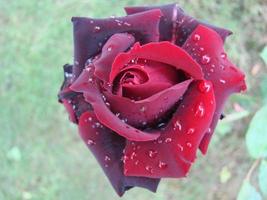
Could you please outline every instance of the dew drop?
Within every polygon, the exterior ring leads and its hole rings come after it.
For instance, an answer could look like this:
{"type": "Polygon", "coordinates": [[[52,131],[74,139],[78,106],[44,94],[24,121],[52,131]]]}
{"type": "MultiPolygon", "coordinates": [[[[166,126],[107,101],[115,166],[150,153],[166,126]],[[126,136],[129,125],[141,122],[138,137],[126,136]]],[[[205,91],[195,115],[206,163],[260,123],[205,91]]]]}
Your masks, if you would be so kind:
{"type": "Polygon", "coordinates": [[[100,127],[102,125],[98,122],[95,123],[96,127],[100,127]]]}
{"type": "Polygon", "coordinates": [[[221,57],[222,59],[226,59],[227,58],[227,54],[223,52],[222,54],[221,52],[221,57]]]}
{"type": "Polygon", "coordinates": [[[147,171],[152,174],[153,172],[153,168],[152,167],[148,165],[148,166],[145,167],[146,171],[147,171]]]}
{"type": "Polygon", "coordinates": [[[182,130],[182,126],[179,120],[177,120],[174,124],[174,131],[177,127],[180,132],[182,130]]]}
{"type": "Polygon", "coordinates": [[[177,144],[178,149],[181,151],[183,151],[184,148],[183,147],[181,144],[177,144]]]}
{"type": "Polygon", "coordinates": [[[112,46],[109,46],[107,49],[108,53],[109,52],[112,50],[112,46]]]}
{"type": "Polygon", "coordinates": [[[169,143],[173,140],[170,138],[166,138],[165,141],[165,143],[169,143]]]}
{"type": "Polygon", "coordinates": [[[147,123],[148,122],[144,121],[142,123],[143,126],[147,125],[147,123]]]}
{"type": "Polygon", "coordinates": [[[158,166],[160,169],[164,169],[167,168],[167,164],[165,162],[161,161],[159,161],[158,166]]]}
{"type": "Polygon", "coordinates": [[[203,49],[205,48],[201,47],[198,49],[203,52],[205,50],[203,49]]]}
{"type": "Polygon", "coordinates": [[[197,42],[198,41],[199,41],[201,37],[200,36],[199,34],[195,34],[193,38],[193,40],[197,42]]]}
{"type": "Polygon", "coordinates": [[[206,54],[202,56],[201,61],[202,64],[208,64],[209,63],[211,58],[210,57],[210,56],[206,54]]]}
{"type": "Polygon", "coordinates": [[[161,144],[163,142],[160,138],[158,141],[158,144],[161,144]]]}
{"type": "Polygon", "coordinates": [[[142,106],[140,109],[141,112],[145,112],[146,108],[145,106],[142,106]]]}
{"type": "Polygon", "coordinates": [[[155,158],[157,156],[158,152],[155,150],[150,150],[149,149],[148,154],[150,158],[155,158]]]}
{"type": "Polygon", "coordinates": [[[222,79],[218,80],[223,84],[227,83],[226,82],[226,81],[222,79]]]}
{"type": "Polygon", "coordinates": [[[106,162],[110,161],[111,160],[109,156],[107,154],[104,159],[106,162]]]}
{"type": "Polygon", "coordinates": [[[195,116],[199,117],[203,117],[205,113],[204,105],[203,102],[199,102],[196,107],[195,110],[195,116]]]}
{"type": "Polygon", "coordinates": [[[88,139],[87,142],[87,144],[91,146],[96,144],[96,142],[94,140],[90,139],[88,139]]]}
{"type": "Polygon", "coordinates": [[[193,134],[195,131],[195,129],[193,128],[189,128],[187,132],[185,133],[189,134],[193,134]]]}
{"type": "Polygon", "coordinates": [[[121,160],[122,160],[123,163],[126,163],[127,160],[129,160],[128,156],[124,155],[121,160]]]}
{"type": "Polygon", "coordinates": [[[159,123],[157,126],[157,128],[163,128],[165,125],[165,123],[159,123]]]}
{"type": "Polygon", "coordinates": [[[187,147],[191,148],[192,146],[193,145],[189,142],[186,143],[187,147]]]}
{"type": "Polygon", "coordinates": [[[134,152],[133,151],[130,157],[132,161],[137,155],[135,152],[134,152]]]}
{"type": "Polygon", "coordinates": [[[92,121],[92,117],[89,117],[88,120],[91,121],[92,121]]]}
{"type": "Polygon", "coordinates": [[[87,80],[91,83],[94,81],[92,80],[94,79],[90,78],[87,80]]]}
{"type": "Polygon", "coordinates": [[[108,168],[109,167],[108,164],[105,164],[105,167],[108,168]]]}
{"type": "Polygon", "coordinates": [[[99,32],[101,28],[99,26],[95,26],[94,28],[94,32],[99,32]]]}
{"type": "Polygon", "coordinates": [[[208,93],[210,91],[211,87],[211,83],[205,81],[201,81],[198,86],[199,91],[203,93],[208,93]]]}
{"type": "Polygon", "coordinates": [[[137,165],[139,164],[139,160],[136,160],[134,164],[137,165]]]}

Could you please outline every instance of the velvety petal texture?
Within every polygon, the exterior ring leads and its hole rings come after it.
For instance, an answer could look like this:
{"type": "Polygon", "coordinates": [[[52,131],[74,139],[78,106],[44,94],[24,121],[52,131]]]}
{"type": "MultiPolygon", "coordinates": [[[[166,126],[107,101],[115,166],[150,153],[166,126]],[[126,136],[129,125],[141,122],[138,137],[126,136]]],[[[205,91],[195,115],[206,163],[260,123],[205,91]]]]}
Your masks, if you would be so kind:
{"type": "Polygon", "coordinates": [[[224,39],[232,33],[225,29],[201,22],[186,14],[175,3],[161,6],[133,7],[125,8],[127,16],[98,19],[79,17],[72,17],[74,38],[74,65],[64,65],[64,80],[58,95],[59,102],[63,104],[69,115],[69,120],[78,125],[80,136],[95,157],[117,194],[121,196],[128,190],[136,186],[155,192],[161,178],[181,178],[187,176],[191,167],[197,156],[198,148],[204,155],[207,151],[208,146],[218,120],[222,113],[225,102],[232,93],[241,91],[246,89],[243,73],[229,61],[223,47],[224,39]]]}

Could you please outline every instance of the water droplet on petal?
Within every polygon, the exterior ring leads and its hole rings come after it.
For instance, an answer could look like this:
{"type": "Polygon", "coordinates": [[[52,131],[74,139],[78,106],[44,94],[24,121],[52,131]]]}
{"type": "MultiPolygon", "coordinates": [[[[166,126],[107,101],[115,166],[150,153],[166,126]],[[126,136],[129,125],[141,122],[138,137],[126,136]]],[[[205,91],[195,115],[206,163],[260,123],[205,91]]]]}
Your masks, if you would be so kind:
{"type": "Polygon", "coordinates": [[[167,164],[165,162],[161,161],[159,161],[158,166],[160,169],[164,169],[167,168],[167,164]]]}
{"type": "Polygon", "coordinates": [[[192,146],[193,145],[189,142],[186,143],[187,147],[191,148],[192,146]]]}
{"type": "Polygon", "coordinates": [[[87,142],[87,144],[91,146],[96,144],[96,142],[94,140],[90,139],[88,139],[87,142]]]}
{"type": "Polygon", "coordinates": [[[133,151],[130,157],[132,161],[137,155],[135,152],[134,152],[133,151]]]}
{"type": "Polygon", "coordinates": [[[110,51],[112,50],[112,46],[109,46],[107,49],[107,51],[111,52],[110,51]]]}
{"type": "Polygon", "coordinates": [[[95,26],[94,28],[94,32],[99,32],[101,28],[99,26],[95,26]]]}
{"type": "Polygon", "coordinates": [[[182,126],[179,120],[177,120],[174,124],[174,131],[177,127],[180,132],[182,130],[182,126]]]}
{"type": "Polygon", "coordinates": [[[199,41],[201,37],[200,36],[199,34],[195,34],[193,38],[193,40],[197,42],[198,41],[199,41]]]}
{"type": "Polygon", "coordinates": [[[92,121],[92,117],[89,117],[88,120],[91,121],[92,121]]]}
{"type": "Polygon", "coordinates": [[[129,160],[128,156],[124,155],[121,160],[122,160],[123,163],[126,163],[127,160],[129,160]]]}
{"type": "Polygon", "coordinates": [[[209,63],[211,59],[209,55],[206,54],[202,56],[201,61],[202,64],[208,64],[209,63]]]}
{"type": "Polygon", "coordinates": [[[183,147],[181,144],[177,144],[178,149],[181,151],[183,151],[184,148],[183,147]]]}
{"type": "Polygon", "coordinates": [[[146,108],[145,106],[142,106],[140,109],[141,112],[145,112],[146,108]]]}
{"type": "Polygon", "coordinates": [[[155,150],[150,150],[149,149],[148,154],[150,158],[155,158],[157,156],[158,152],[155,150]]]}
{"type": "Polygon", "coordinates": [[[135,163],[135,165],[138,165],[139,164],[139,160],[136,160],[135,163]]]}
{"type": "Polygon", "coordinates": [[[221,57],[222,59],[226,59],[227,58],[227,54],[223,52],[222,54],[221,52],[221,57]]]}
{"type": "Polygon", "coordinates": [[[203,117],[205,113],[205,110],[203,102],[199,102],[196,107],[195,110],[195,116],[199,117],[203,117]]]}
{"type": "Polygon", "coordinates": [[[227,83],[226,82],[226,81],[222,79],[218,80],[223,84],[227,83]]]}
{"type": "Polygon", "coordinates": [[[193,128],[189,128],[187,132],[185,133],[189,134],[193,134],[195,131],[195,129],[193,128]]]}
{"type": "Polygon", "coordinates": [[[109,156],[107,154],[104,159],[106,162],[110,161],[111,160],[109,156]]]}
{"type": "Polygon", "coordinates": [[[201,81],[198,86],[199,91],[203,93],[206,93],[210,91],[212,86],[211,87],[211,83],[206,81],[201,81]]]}
{"type": "Polygon", "coordinates": [[[173,140],[170,138],[166,138],[165,141],[165,143],[169,143],[173,140]]]}
{"type": "Polygon", "coordinates": [[[153,172],[153,168],[152,167],[148,165],[148,166],[145,167],[146,171],[147,171],[152,174],[153,172]]]}

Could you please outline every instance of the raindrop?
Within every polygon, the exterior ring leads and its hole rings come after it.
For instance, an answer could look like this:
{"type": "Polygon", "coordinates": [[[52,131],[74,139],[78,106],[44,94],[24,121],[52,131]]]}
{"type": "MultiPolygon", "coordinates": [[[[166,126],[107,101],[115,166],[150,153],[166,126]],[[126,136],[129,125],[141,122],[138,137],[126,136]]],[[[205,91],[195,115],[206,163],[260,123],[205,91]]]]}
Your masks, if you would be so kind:
{"type": "Polygon", "coordinates": [[[173,140],[170,138],[166,138],[165,141],[165,143],[169,143],[173,140]]]}
{"type": "Polygon", "coordinates": [[[210,83],[205,81],[201,81],[198,86],[199,91],[203,93],[205,93],[209,92],[211,88],[211,84],[210,83]]]}
{"type": "Polygon", "coordinates": [[[88,120],[91,121],[92,121],[92,117],[89,117],[88,120]]]}
{"type": "Polygon", "coordinates": [[[193,134],[195,131],[195,129],[193,128],[189,128],[187,132],[187,134],[193,134]]]}
{"type": "Polygon", "coordinates": [[[155,158],[157,156],[158,152],[155,150],[150,150],[149,149],[148,154],[150,158],[155,158]]]}
{"type": "Polygon", "coordinates": [[[187,147],[191,148],[192,146],[193,145],[189,142],[186,143],[187,147]]]}
{"type": "Polygon", "coordinates": [[[223,84],[227,83],[226,82],[226,81],[222,79],[218,80],[223,84]]]}
{"type": "Polygon", "coordinates": [[[96,144],[96,142],[94,140],[90,139],[88,139],[87,142],[87,144],[91,146],[96,144]]]}
{"type": "Polygon", "coordinates": [[[129,160],[128,156],[124,155],[121,160],[122,160],[123,163],[126,163],[127,160],[129,160]]]}
{"type": "Polygon", "coordinates": [[[110,103],[108,102],[104,103],[109,107],[110,107],[110,103]]]}
{"type": "Polygon", "coordinates": [[[195,34],[193,38],[193,40],[197,42],[198,41],[199,41],[201,37],[200,36],[199,34],[195,34]]]}
{"type": "Polygon", "coordinates": [[[221,52],[221,57],[222,59],[226,59],[227,58],[227,54],[223,52],[222,54],[221,52]]]}
{"type": "Polygon", "coordinates": [[[205,48],[201,47],[198,49],[203,52],[205,50],[203,49],[205,48]]]}
{"type": "Polygon", "coordinates": [[[157,126],[157,128],[163,128],[165,125],[165,123],[159,123],[157,126]]]}
{"type": "Polygon", "coordinates": [[[183,151],[183,146],[181,144],[177,144],[177,148],[178,147],[180,151],[183,151]]]}
{"type": "Polygon", "coordinates": [[[91,83],[94,81],[92,80],[94,79],[90,78],[87,80],[91,83]]]}
{"type": "Polygon", "coordinates": [[[96,127],[100,127],[101,124],[98,122],[95,123],[96,127]]]}
{"type": "Polygon", "coordinates": [[[99,26],[95,26],[94,28],[94,32],[99,32],[101,28],[99,26]]]}
{"type": "Polygon", "coordinates": [[[108,164],[105,164],[106,169],[108,166],[108,164]]]}
{"type": "Polygon", "coordinates": [[[143,126],[147,125],[147,122],[145,121],[143,122],[142,123],[143,126]]]}
{"type": "Polygon", "coordinates": [[[159,161],[158,166],[160,169],[164,169],[168,166],[167,165],[165,162],[159,161]]]}
{"type": "Polygon", "coordinates": [[[182,126],[179,120],[177,120],[174,124],[174,131],[177,127],[180,132],[182,130],[182,126]]]}
{"type": "Polygon", "coordinates": [[[140,109],[141,112],[145,112],[146,108],[145,106],[142,106],[140,109]]]}
{"type": "Polygon", "coordinates": [[[163,142],[160,138],[158,141],[158,144],[161,144],[163,142]]]}
{"type": "Polygon", "coordinates": [[[135,163],[135,165],[138,165],[139,164],[139,160],[136,160],[135,163]]]}
{"type": "Polygon", "coordinates": [[[90,20],[90,23],[93,24],[95,22],[92,20],[90,20]]]}
{"type": "Polygon", "coordinates": [[[210,56],[206,54],[202,56],[201,61],[202,64],[208,64],[209,63],[211,58],[210,57],[210,56]]]}
{"type": "Polygon", "coordinates": [[[116,115],[115,113],[116,117],[118,117],[119,119],[120,113],[116,113],[116,115]]]}
{"type": "Polygon", "coordinates": [[[198,102],[200,103],[196,106],[195,115],[195,116],[202,117],[204,116],[205,112],[204,106],[203,102],[198,102]]]}
{"type": "Polygon", "coordinates": [[[112,50],[112,46],[109,46],[107,49],[107,51],[111,52],[110,51],[112,50]]]}
{"type": "Polygon", "coordinates": [[[153,168],[150,166],[146,166],[145,168],[148,172],[152,174],[153,172],[153,168]]]}
{"type": "Polygon", "coordinates": [[[135,152],[134,152],[133,151],[130,157],[132,161],[137,155],[135,152]]]}
{"type": "Polygon", "coordinates": [[[110,157],[106,155],[104,159],[106,162],[110,161],[111,160],[110,157]]]}

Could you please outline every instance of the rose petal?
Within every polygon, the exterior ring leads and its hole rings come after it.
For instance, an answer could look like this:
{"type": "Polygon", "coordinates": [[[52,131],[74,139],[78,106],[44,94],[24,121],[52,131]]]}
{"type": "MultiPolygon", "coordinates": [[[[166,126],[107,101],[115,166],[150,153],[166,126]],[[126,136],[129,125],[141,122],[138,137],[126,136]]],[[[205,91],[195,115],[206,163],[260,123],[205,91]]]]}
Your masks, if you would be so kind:
{"type": "Polygon", "coordinates": [[[133,36],[129,34],[125,33],[119,33],[111,36],[105,44],[102,49],[100,57],[94,62],[95,70],[95,75],[100,79],[104,81],[108,81],[111,68],[113,62],[118,53],[124,52],[125,51],[131,47],[135,40],[133,36]]]}
{"type": "Polygon", "coordinates": [[[97,87],[95,82],[92,78],[92,72],[85,69],[76,81],[72,84],[70,88],[74,91],[79,92],[83,92],[84,94],[85,100],[91,104],[93,108],[95,114],[99,121],[107,127],[111,129],[118,134],[130,140],[137,141],[145,141],[154,140],[159,137],[159,132],[148,133],[137,129],[133,127],[122,122],[118,117],[114,115],[108,107],[109,102],[104,102],[102,95],[97,87]]]}
{"type": "Polygon", "coordinates": [[[171,41],[175,41],[176,39],[176,43],[180,46],[184,43],[187,38],[198,25],[201,24],[205,25],[216,31],[221,37],[224,41],[226,37],[230,35],[232,32],[228,30],[211,25],[202,22],[193,18],[193,17],[186,15],[182,9],[176,4],[169,4],[165,5],[158,6],[140,7],[126,7],[125,9],[127,14],[129,15],[150,10],[153,9],[159,9],[163,12],[163,16],[160,21],[160,41],[167,41],[165,40],[171,41]]]}
{"type": "Polygon", "coordinates": [[[127,142],[125,150],[126,160],[125,158],[124,171],[125,175],[130,176],[134,176],[151,177],[155,178],[160,177],[182,177],[186,175],[192,163],[195,160],[198,147],[202,139],[212,120],[215,108],[215,103],[214,94],[211,83],[206,81],[197,81],[192,84],[185,95],[181,105],[180,105],[165,129],[163,130],[161,135],[156,141],[142,142],[127,142]],[[203,91],[199,89],[199,85],[204,83],[210,85],[209,90],[203,91]]]}
{"type": "Polygon", "coordinates": [[[161,15],[161,11],[157,9],[129,16],[114,18],[101,19],[97,19],[78,17],[73,17],[72,20],[74,28],[74,68],[74,73],[75,79],[78,77],[85,65],[87,59],[97,55],[100,51],[108,38],[117,33],[127,32],[132,34],[136,39],[142,43],[146,43],[154,41],[158,41],[159,36],[158,27],[159,22],[161,15]]]}
{"type": "Polygon", "coordinates": [[[98,121],[93,113],[94,112],[85,112],[81,117],[79,121],[79,129],[80,135],[83,140],[94,155],[101,167],[119,196],[123,195],[125,191],[135,186],[143,187],[154,192],[156,191],[160,179],[155,179],[140,177],[128,177],[123,174],[123,164],[122,159],[123,155],[122,151],[125,146],[125,139],[112,132],[108,129],[102,126],[98,121]]]}
{"type": "Polygon", "coordinates": [[[157,121],[166,115],[166,113],[170,111],[183,95],[192,81],[191,79],[175,85],[162,91],[151,96],[143,100],[137,101],[132,101],[127,98],[114,95],[108,92],[104,92],[107,99],[110,104],[110,109],[115,113],[122,119],[127,119],[127,123],[133,126],[138,127],[153,123],[155,120],[157,121]]]}
{"type": "Polygon", "coordinates": [[[203,75],[200,67],[185,51],[169,42],[160,42],[156,43],[152,42],[151,43],[141,46],[137,42],[131,50],[126,53],[122,53],[118,55],[113,63],[111,72],[110,77],[110,82],[113,82],[118,73],[132,60],[137,59],[145,59],[164,63],[170,65],[174,67],[178,70],[182,70],[191,76],[196,79],[202,79],[203,75]]]}
{"type": "Polygon", "coordinates": [[[187,40],[183,46],[184,49],[200,64],[205,75],[205,79],[209,80],[213,83],[214,87],[216,102],[216,111],[210,128],[210,132],[208,132],[200,145],[200,149],[204,155],[207,150],[209,142],[217,122],[220,117],[225,101],[229,95],[235,92],[240,92],[241,90],[245,90],[246,86],[244,80],[245,77],[243,73],[228,60],[227,55],[224,51],[223,46],[223,41],[216,32],[204,26],[199,25],[187,40]],[[196,34],[199,39],[196,41],[196,34]]]}

